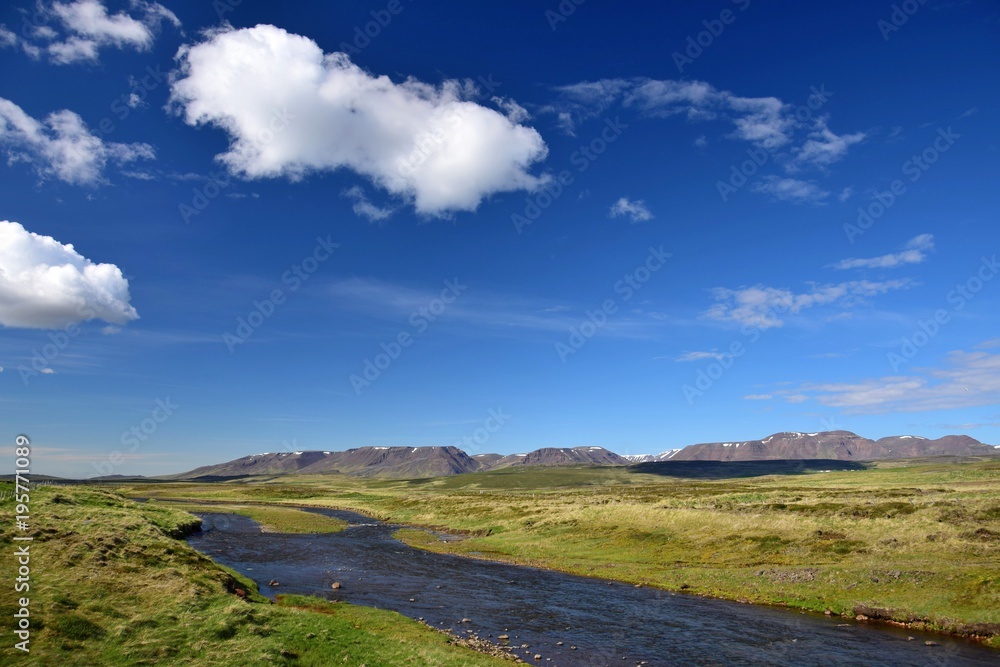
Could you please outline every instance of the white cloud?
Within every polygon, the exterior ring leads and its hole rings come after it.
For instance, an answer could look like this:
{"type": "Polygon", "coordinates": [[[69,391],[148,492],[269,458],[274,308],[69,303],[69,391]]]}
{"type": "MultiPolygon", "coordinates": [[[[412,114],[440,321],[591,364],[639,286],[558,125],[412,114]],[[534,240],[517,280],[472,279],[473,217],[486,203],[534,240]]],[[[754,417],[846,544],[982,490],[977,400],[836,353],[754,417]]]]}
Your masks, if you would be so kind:
{"type": "Polygon", "coordinates": [[[734,119],[737,128],[736,136],[763,148],[774,149],[781,147],[790,141],[795,124],[794,118],[787,113],[787,105],[774,97],[762,98],[744,98],[732,96],[728,99],[729,106],[735,110],[745,114],[734,119]]]}
{"type": "Polygon", "coordinates": [[[48,375],[52,375],[57,374],[55,370],[49,367],[45,367],[47,368],[42,368],[39,372],[42,374],[48,375]]]}
{"type": "MultiPolygon", "coordinates": [[[[560,98],[553,104],[543,107],[542,111],[557,115],[559,125],[567,134],[573,134],[578,123],[606,114],[615,105],[637,110],[644,115],[656,117],[684,116],[688,121],[728,120],[734,127],[731,136],[771,151],[792,143],[797,130],[809,129],[810,133],[802,146],[794,149],[800,162],[827,165],[843,157],[850,146],[864,140],[866,133],[837,135],[830,131],[825,117],[808,123],[796,117],[795,107],[775,97],[744,97],[700,81],[658,80],[640,77],[631,79],[609,79],[582,82],[557,88],[560,98]]],[[[707,141],[700,137],[695,144],[701,146],[707,141]]]]}
{"type": "Polygon", "coordinates": [[[557,103],[542,108],[543,112],[554,113],[557,117],[557,123],[564,133],[574,137],[576,125],[586,119],[599,116],[620,100],[625,92],[634,85],[633,82],[620,79],[606,79],[592,82],[584,82],[563,86],[556,89],[561,98],[557,103]]]}
{"type": "MultiPolygon", "coordinates": [[[[766,157],[790,173],[807,166],[823,169],[846,157],[850,148],[868,138],[866,131],[839,135],[829,129],[827,117],[812,118],[800,116],[801,109],[772,96],[744,97],[700,81],[660,80],[639,77],[630,79],[608,79],[581,82],[555,88],[560,98],[540,111],[557,115],[557,125],[567,134],[574,135],[577,125],[589,119],[607,115],[615,108],[633,110],[646,117],[682,117],[689,122],[724,121],[734,127],[727,137],[748,142],[771,153],[766,157]]],[[[800,180],[770,176],[753,188],[756,192],[768,194],[779,200],[800,203],[820,203],[830,195],[816,185],[800,180]]],[[[705,135],[694,139],[695,147],[703,148],[709,144],[705,135]]]]}
{"type": "Polygon", "coordinates": [[[0,48],[14,47],[18,44],[19,40],[18,36],[7,28],[4,24],[0,24],[0,48]]]}
{"type": "Polygon", "coordinates": [[[582,82],[557,88],[560,98],[556,103],[543,108],[544,112],[557,113],[562,130],[572,135],[577,123],[602,115],[616,104],[637,110],[645,115],[659,117],[682,115],[689,121],[704,121],[719,118],[727,119],[734,125],[733,136],[763,148],[774,149],[788,143],[797,124],[792,108],[775,97],[750,98],[738,96],[700,81],[658,80],[643,78],[628,79],[610,79],[582,82]]]}
{"type": "Polygon", "coordinates": [[[622,197],[610,206],[609,216],[613,218],[628,216],[632,223],[647,221],[654,217],[643,200],[631,201],[626,197],[622,197]]]}
{"type": "Polygon", "coordinates": [[[770,394],[751,394],[743,397],[746,400],[753,400],[757,401],[758,400],[762,401],[767,400],[771,400],[774,396],[770,394]]]}
{"type": "Polygon", "coordinates": [[[137,312],[129,303],[129,286],[120,269],[112,264],[96,264],[76,252],[72,245],[60,243],[51,237],[28,232],[19,222],[0,221],[0,324],[7,327],[52,329],[96,318],[117,326],[138,318],[137,312]]]}
{"type": "Polygon", "coordinates": [[[808,164],[819,167],[826,167],[840,160],[846,156],[850,146],[861,142],[868,136],[864,131],[851,134],[837,135],[828,129],[826,118],[821,118],[816,121],[815,126],[808,139],[796,152],[794,165],[808,164]]]}
{"type": "Polygon", "coordinates": [[[719,360],[726,356],[718,352],[693,351],[695,352],[687,352],[674,359],[678,362],[690,362],[701,361],[707,359],[719,360]]]}
{"type": "Polygon", "coordinates": [[[833,268],[839,269],[870,268],[892,268],[908,264],[915,264],[922,263],[927,257],[926,252],[934,249],[933,234],[922,234],[909,241],[901,252],[870,258],[862,258],[858,259],[852,258],[842,260],[834,264],[833,268]]]}
{"type": "Polygon", "coordinates": [[[469,100],[477,93],[472,83],[449,80],[437,87],[412,79],[397,84],[385,76],[374,76],[360,69],[343,53],[324,54],[314,41],[266,24],[252,28],[236,30],[227,27],[209,34],[205,41],[180,49],[181,73],[172,81],[171,102],[190,125],[212,124],[226,130],[232,141],[229,151],[217,157],[234,173],[250,178],[276,177],[301,178],[311,172],[347,168],[365,176],[391,193],[412,200],[419,213],[433,215],[475,210],[483,198],[498,192],[535,189],[545,181],[527,172],[531,165],[547,156],[547,148],[536,130],[516,124],[503,115],[469,100]]]}
{"type": "Polygon", "coordinates": [[[837,197],[839,202],[844,202],[851,198],[855,193],[855,189],[850,186],[846,186],[837,197]]]}
{"type": "Polygon", "coordinates": [[[765,329],[783,326],[781,316],[785,314],[796,314],[806,309],[817,306],[830,305],[851,306],[868,297],[909,287],[911,283],[906,279],[880,282],[866,281],[853,281],[830,285],[814,285],[810,291],[797,294],[788,289],[768,287],[761,285],[737,289],[715,288],[712,293],[718,302],[705,313],[708,318],[723,321],[733,321],[740,324],[765,329]]]}
{"type": "Polygon", "coordinates": [[[151,159],[156,157],[152,147],[144,143],[129,144],[106,142],[91,132],[77,114],[66,109],[51,113],[42,121],[38,121],[24,112],[19,106],[4,98],[0,98],[0,146],[7,154],[9,162],[29,162],[42,177],[54,177],[71,184],[93,185],[103,182],[103,170],[108,163],[124,164],[140,159],[151,159]]]}
{"type": "Polygon", "coordinates": [[[181,24],[176,15],[159,3],[142,0],[130,0],[130,13],[121,12],[111,15],[100,0],[74,0],[70,2],[38,2],[35,13],[35,18],[51,21],[53,25],[35,25],[29,39],[19,36],[0,26],[0,46],[20,46],[30,56],[36,58],[45,52],[54,64],[69,64],[83,61],[96,62],[101,48],[110,46],[122,49],[149,51],[161,22],[166,21],[179,28],[181,24]]]}
{"type": "Polygon", "coordinates": [[[491,100],[502,110],[508,119],[513,123],[520,123],[530,119],[531,115],[527,110],[512,99],[494,96],[491,100]]]}
{"type": "Polygon", "coordinates": [[[363,189],[359,186],[354,186],[341,193],[353,202],[352,208],[355,214],[365,218],[372,222],[379,222],[389,218],[394,213],[395,209],[378,207],[369,201],[363,189]]]}
{"type": "Polygon", "coordinates": [[[821,204],[830,194],[813,183],[791,178],[783,178],[772,175],[768,175],[753,185],[752,191],[769,195],[777,200],[795,203],[804,203],[821,204]]]}
{"type": "Polygon", "coordinates": [[[912,412],[961,408],[1000,403],[1000,355],[980,351],[968,352],[957,350],[948,354],[945,368],[921,369],[919,374],[904,376],[890,376],[867,379],[852,383],[805,384],[800,389],[825,405],[844,409],[847,413],[860,413],[875,414],[891,412],[912,412]]]}
{"type": "Polygon", "coordinates": [[[849,356],[846,352],[827,352],[825,353],[819,353],[808,355],[809,359],[832,359],[843,358],[849,356]]]}

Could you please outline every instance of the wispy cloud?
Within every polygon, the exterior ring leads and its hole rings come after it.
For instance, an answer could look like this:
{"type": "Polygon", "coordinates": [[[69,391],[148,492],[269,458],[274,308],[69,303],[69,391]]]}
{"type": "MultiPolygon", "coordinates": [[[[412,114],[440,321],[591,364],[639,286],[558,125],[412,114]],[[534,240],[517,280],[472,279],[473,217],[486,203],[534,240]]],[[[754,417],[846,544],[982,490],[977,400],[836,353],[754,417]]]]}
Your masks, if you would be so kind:
{"type": "Polygon", "coordinates": [[[709,352],[705,351],[693,351],[691,352],[686,352],[677,357],[674,361],[681,362],[692,362],[701,361],[707,359],[719,360],[726,356],[721,353],[714,351],[709,352]]]}
{"type": "Polygon", "coordinates": [[[984,428],[1000,427],[1000,422],[995,421],[991,422],[975,422],[953,423],[942,423],[927,425],[923,424],[909,425],[915,428],[931,428],[961,433],[962,432],[984,428]]]}
{"type": "Polygon", "coordinates": [[[727,120],[733,125],[731,136],[765,148],[777,148],[788,143],[797,123],[791,106],[774,97],[742,97],[700,81],[659,80],[643,78],[586,81],[556,88],[560,98],[541,111],[556,114],[560,125],[566,134],[573,134],[577,124],[603,114],[616,105],[653,117],[682,116],[690,121],[727,120]]]}
{"type": "MultiPolygon", "coordinates": [[[[489,293],[469,287],[453,303],[448,304],[437,320],[441,325],[474,329],[477,336],[486,335],[506,337],[533,332],[554,332],[565,333],[573,326],[578,326],[586,318],[585,311],[590,304],[574,308],[537,298],[505,294],[489,293]]],[[[352,278],[335,282],[329,288],[329,293],[339,307],[367,316],[397,323],[406,327],[410,315],[423,309],[427,310],[428,304],[441,296],[441,289],[421,289],[369,279],[352,278]]],[[[601,329],[601,336],[640,339],[653,339],[662,328],[663,323],[645,315],[633,316],[620,313],[612,317],[601,329]]]]}
{"type": "Polygon", "coordinates": [[[711,291],[718,302],[704,314],[712,320],[730,321],[763,329],[782,326],[784,314],[796,314],[814,306],[833,305],[848,307],[861,302],[867,298],[888,292],[907,288],[912,284],[908,278],[881,282],[863,280],[824,285],[813,285],[809,292],[795,293],[789,289],[769,287],[761,285],[737,289],[717,288],[711,291]]]}
{"type": "Polygon", "coordinates": [[[771,394],[751,394],[743,396],[744,400],[762,401],[771,400],[774,396],[771,394]]]}
{"type": "MultiPolygon", "coordinates": [[[[604,115],[616,107],[633,111],[648,117],[668,117],[679,116],[690,122],[721,120],[730,124],[733,128],[727,136],[775,152],[774,157],[790,171],[809,166],[824,168],[844,158],[851,147],[866,140],[867,132],[837,134],[828,127],[829,117],[803,118],[798,115],[796,107],[774,96],[748,97],[721,90],[704,81],[660,80],[640,77],[585,81],[556,88],[558,100],[541,109],[543,113],[556,114],[558,125],[568,134],[574,134],[577,125],[589,119],[604,115]],[[796,134],[806,133],[799,146],[796,134]]],[[[705,135],[695,139],[695,146],[704,147],[709,143],[705,135]]]]}
{"type": "Polygon", "coordinates": [[[801,393],[809,396],[826,406],[841,408],[849,413],[880,414],[892,412],[914,412],[962,408],[1000,403],[1000,355],[981,351],[968,352],[957,350],[947,355],[945,368],[920,369],[920,374],[872,378],[850,383],[833,383],[805,384],[800,387],[801,393]]]}
{"type": "Polygon", "coordinates": [[[621,197],[610,207],[609,216],[615,218],[626,216],[634,223],[646,221],[650,220],[654,217],[643,200],[633,201],[626,197],[621,197]]]}
{"type": "Polygon", "coordinates": [[[758,193],[769,195],[775,200],[799,203],[822,204],[829,195],[829,193],[813,183],[793,178],[785,178],[772,175],[767,175],[753,185],[752,190],[758,193]]]}
{"type": "Polygon", "coordinates": [[[795,153],[794,162],[790,165],[793,170],[799,167],[808,165],[825,168],[842,159],[846,156],[850,147],[863,141],[867,136],[866,132],[838,135],[829,129],[826,118],[821,118],[816,120],[815,128],[809,133],[807,141],[795,153]]]}
{"type": "Polygon", "coordinates": [[[391,208],[378,207],[369,201],[363,189],[356,185],[343,191],[341,195],[353,201],[352,209],[356,215],[363,217],[372,222],[380,222],[390,217],[396,210],[391,208]]]}
{"type": "Polygon", "coordinates": [[[928,251],[934,250],[934,239],[932,234],[922,234],[908,241],[902,251],[871,258],[851,258],[842,260],[834,264],[833,268],[842,270],[860,268],[893,268],[908,264],[919,264],[926,260],[928,251]]]}

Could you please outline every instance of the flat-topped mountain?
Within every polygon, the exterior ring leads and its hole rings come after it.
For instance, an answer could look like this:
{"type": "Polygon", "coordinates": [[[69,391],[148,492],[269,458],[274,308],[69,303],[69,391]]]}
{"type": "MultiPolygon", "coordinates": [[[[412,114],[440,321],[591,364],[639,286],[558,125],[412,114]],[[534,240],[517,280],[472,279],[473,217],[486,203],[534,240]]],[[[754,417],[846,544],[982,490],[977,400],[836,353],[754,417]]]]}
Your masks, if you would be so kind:
{"type": "Polygon", "coordinates": [[[563,448],[542,448],[528,453],[521,457],[510,465],[570,465],[579,464],[602,465],[626,465],[631,462],[627,459],[602,447],[591,446],[589,447],[563,448]]]}
{"type": "Polygon", "coordinates": [[[162,479],[226,478],[254,475],[337,473],[369,477],[417,478],[450,475],[519,466],[626,465],[664,461],[734,461],[812,459],[856,461],[931,456],[975,456],[1000,454],[999,449],[964,435],[950,435],[934,440],[912,435],[892,436],[873,441],[848,431],[830,431],[813,433],[787,432],[777,433],[760,440],[732,442],[701,443],[652,455],[619,455],[602,447],[542,448],[527,453],[506,455],[487,453],[471,456],[454,446],[404,447],[363,447],[340,451],[303,451],[255,454],[224,463],[200,467],[190,472],[167,476],[162,479]]]}
{"type": "Polygon", "coordinates": [[[893,436],[874,441],[848,431],[833,431],[812,433],[788,432],[777,433],[760,440],[695,444],[684,448],[674,456],[672,460],[733,461],[800,459],[869,460],[948,455],[961,456],[992,455],[997,453],[997,449],[968,436],[945,436],[935,440],[914,436],[893,436]]]}
{"type": "Polygon", "coordinates": [[[186,473],[170,476],[179,479],[187,479],[199,477],[230,477],[248,475],[301,473],[306,474],[335,472],[360,476],[411,477],[428,477],[457,474],[474,471],[483,468],[481,464],[456,447],[446,446],[442,447],[363,447],[340,451],[305,451],[255,454],[220,464],[201,467],[186,473]]]}

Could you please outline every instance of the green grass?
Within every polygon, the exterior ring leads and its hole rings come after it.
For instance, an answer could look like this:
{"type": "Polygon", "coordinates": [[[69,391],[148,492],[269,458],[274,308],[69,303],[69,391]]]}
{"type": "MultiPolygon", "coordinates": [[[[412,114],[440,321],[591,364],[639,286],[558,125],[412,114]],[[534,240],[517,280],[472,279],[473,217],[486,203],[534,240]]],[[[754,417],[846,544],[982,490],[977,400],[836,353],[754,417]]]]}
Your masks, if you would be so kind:
{"type": "Polygon", "coordinates": [[[399,538],[421,548],[530,565],[708,595],[848,615],[859,614],[981,637],[1000,644],[1000,460],[929,459],[836,467],[779,462],[725,465],[712,462],[678,466],[658,464],[620,468],[517,468],[434,479],[408,480],[370,480],[339,475],[272,477],[259,483],[177,484],[132,487],[136,495],[268,501],[353,509],[400,523],[467,532],[468,540],[444,543],[425,531],[402,530],[399,538]]]}
{"type": "MultiPolygon", "coordinates": [[[[454,645],[448,636],[393,612],[299,596],[286,596],[276,605],[259,595],[251,581],[201,555],[179,538],[196,527],[198,519],[165,503],[137,503],[95,487],[39,487],[31,493],[31,588],[29,592],[32,628],[30,655],[14,650],[11,631],[0,650],[0,664],[70,667],[142,665],[243,666],[267,665],[396,667],[402,665],[455,667],[500,665],[508,662],[454,645]]],[[[6,520],[0,528],[0,577],[10,583],[14,577],[14,531],[6,520]]],[[[0,596],[0,615],[10,620],[16,608],[12,591],[0,596]]],[[[0,505],[8,517],[14,512],[9,494],[0,505]]],[[[0,492],[10,492],[12,485],[0,482],[0,492]]],[[[280,517],[293,516],[282,508],[280,517]]]]}

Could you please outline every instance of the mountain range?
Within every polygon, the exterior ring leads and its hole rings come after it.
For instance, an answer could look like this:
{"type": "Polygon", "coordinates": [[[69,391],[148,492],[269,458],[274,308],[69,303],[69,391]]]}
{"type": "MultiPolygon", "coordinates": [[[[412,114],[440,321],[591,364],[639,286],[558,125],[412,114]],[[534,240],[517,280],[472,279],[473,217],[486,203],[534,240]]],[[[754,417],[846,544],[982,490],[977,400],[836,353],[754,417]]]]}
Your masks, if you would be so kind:
{"type": "Polygon", "coordinates": [[[470,455],[454,446],[402,447],[363,447],[339,451],[303,451],[256,454],[162,478],[167,479],[195,479],[228,478],[252,475],[338,473],[370,477],[412,478],[451,475],[518,466],[615,465],[621,466],[660,461],[740,461],[806,459],[827,459],[854,461],[947,455],[956,456],[999,455],[1000,449],[965,435],[951,435],[933,440],[918,436],[904,435],[871,440],[848,431],[839,430],[813,433],[787,432],[777,433],[763,439],[734,442],[700,443],[655,454],[620,455],[602,447],[544,448],[521,454],[504,455],[492,453],[470,455]]]}

